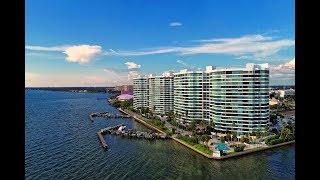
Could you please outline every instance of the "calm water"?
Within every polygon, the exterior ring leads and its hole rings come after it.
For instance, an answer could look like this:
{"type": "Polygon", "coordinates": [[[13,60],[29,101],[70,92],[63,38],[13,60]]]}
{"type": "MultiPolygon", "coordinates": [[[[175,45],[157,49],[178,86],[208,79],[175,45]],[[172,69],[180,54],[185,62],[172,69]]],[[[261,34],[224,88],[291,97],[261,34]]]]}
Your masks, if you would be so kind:
{"type": "Polygon", "coordinates": [[[88,116],[90,112],[109,111],[118,112],[115,108],[108,105],[105,100],[97,100],[98,97],[107,97],[109,94],[97,93],[77,93],[31,90],[25,92],[26,109],[25,122],[25,173],[26,179],[186,179],[294,179],[295,173],[295,150],[293,145],[224,161],[209,160],[195,153],[171,140],[159,140],[150,142],[146,140],[131,140],[111,135],[104,136],[110,148],[106,151],[100,146],[96,132],[100,129],[109,126],[124,123],[128,127],[143,130],[148,130],[141,125],[130,119],[95,119],[94,124],[89,121],[88,116]]]}

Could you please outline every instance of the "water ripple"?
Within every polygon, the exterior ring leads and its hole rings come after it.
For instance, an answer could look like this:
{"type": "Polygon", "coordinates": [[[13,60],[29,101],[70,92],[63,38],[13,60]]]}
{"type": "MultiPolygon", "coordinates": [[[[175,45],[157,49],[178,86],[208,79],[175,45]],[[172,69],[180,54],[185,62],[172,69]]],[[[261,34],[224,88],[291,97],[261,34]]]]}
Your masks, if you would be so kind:
{"type": "Polygon", "coordinates": [[[130,128],[149,131],[142,125],[137,123],[131,119],[109,119],[97,118],[93,124],[88,120],[88,114],[95,111],[108,111],[117,112],[116,108],[110,106],[104,101],[99,101],[96,97],[103,97],[107,94],[91,93],[81,93],[38,91],[26,91],[25,138],[25,175],[26,179],[294,179],[295,173],[294,146],[290,146],[223,161],[212,161],[171,140],[166,141],[162,140],[151,141],[121,138],[113,135],[106,135],[105,139],[110,149],[104,150],[100,145],[96,132],[100,129],[109,126],[124,123],[130,128]]]}

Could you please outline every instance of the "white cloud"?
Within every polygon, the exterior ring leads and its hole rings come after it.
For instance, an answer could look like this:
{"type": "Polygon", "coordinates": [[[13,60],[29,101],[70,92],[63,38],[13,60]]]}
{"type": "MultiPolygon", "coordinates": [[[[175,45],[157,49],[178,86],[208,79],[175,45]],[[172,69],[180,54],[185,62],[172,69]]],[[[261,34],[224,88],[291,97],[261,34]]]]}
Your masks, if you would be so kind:
{"type": "Polygon", "coordinates": [[[293,58],[293,59],[289,61],[279,65],[273,67],[273,71],[280,72],[286,72],[295,71],[295,58],[293,58]]]}
{"type": "Polygon", "coordinates": [[[239,56],[248,55],[252,55],[255,57],[265,57],[274,54],[280,50],[289,47],[294,46],[295,42],[292,40],[286,39],[278,40],[274,40],[270,37],[265,37],[261,35],[252,35],[248,36],[244,36],[239,38],[232,38],[212,39],[207,43],[197,46],[185,48],[179,53],[184,54],[226,54],[239,56]]]}
{"type": "Polygon", "coordinates": [[[174,27],[178,26],[182,26],[182,23],[180,22],[171,22],[169,25],[169,26],[174,27]]]}
{"type": "Polygon", "coordinates": [[[194,42],[227,42],[235,44],[233,43],[248,42],[252,42],[261,41],[272,40],[272,38],[261,35],[257,34],[259,35],[245,35],[241,37],[237,38],[219,38],[207,39],[197,40],[194,42]]]}
{"type": "Polygon", "coordinates": [[[188,64],[187,64],[182,60],[177,60],[177,63],[182,64],[184,66],[188,66],[188,64]]]}
{"type": "Polygon", "coordinates": [[[292,59],[281,64],[275,65],[270,65],[270,84],[294,84],[295,76],[295,58],[292,59]]]}
{"type": "Polygon", "coordinates": [[[138,69],[142,66],[133,62],[127,62],[124,64],[126,64],[128,69],[138,69]]]}
{"type": "Polygon", "coordinates": [[[85,86],[111,86],[125,84],[131,84],[127,77],[128,75],[128,72],[118,73],[110,71],[100,71],[102,72],[78,73],[63,73],[59,74],[53,73],[55,74],[49,73],[41,73],[25,72],[25,87],[63,87],[70,86],[68,87],[85,86]]]}
{"type": "Polygon", "coordinates": [[[128,75],[127,77],[129,81],[132,81],[132,79],[140,75],[140,73],[136,71],[130,71],[129,70],[128,75]]]}
{"type": "Polygon", "coordinates": [[[241,59],[239,60],[245,59],[249,59],[253,57],[247,56],[241,56],[234,59],[241,59]]]}
{"type": "Polygon", "coordinates": [[[77,62],[81,64],[86,64],[88,63],[94,58],[102,53],[102,49],[101,46],[100,46],[80,45],[78,46],[71,46],[65,49],[63,53],[65,53],[67,56],[67,61],[73,62],[77,62]]]}
{"type": "Polygon", "coordinates": [[[67,55],[66,60],[70,62],[76,62],[80,64],[86,64],[90,62],[96,57],[101,54],[102,54],[102,48],[101,46],[93,45],[79,45],[67,46],[69,45],[61,46],[50,47],[32,46],[28,46],[28,44],[25,48],[25,49],[35,51],[54,51],[61,52],[67,55]]]}
{"type": "Polygon", "coordinates": [[[38,51],[62,51],[67,47],[65,46],[60,46],[50,47],[34,46],[27,45],[26,47],[25,45],[25,49],[29,50],[38,51]]]}
{"type": "Polygon", "coordinates": [[[127,56],[140,56],[147,55],[162,54],[166,53],[177,52],[178,50],[177,48],[171,47],[167,47],[163,48],[157,48],[141,51],[118,51],[115,53],[113,53],[105,52],[104,55],[110,55],[127,56]]]}
{"type": "Polygon", "coordinates": [[[292,59],[281,64],[275,65],[270,65],[270,71],[275,74],[278,73],[278,74],[281,73],[294,73],[295,71],[295,58],[292,59]]]}
{"type": "MultiPolygon", "coordinates": [[[[158,54],[169,53],[176,53],[181,55],[200,54],[221,54],[239,56],[240,60],[245,57],[250,57],[250,59],[262,59],[275,54],[281,50],[291,47],[295,46],[295,41],[290,39],[275,39],[271,37],[267,36],[259,35],[247,35],[236,38],[219,38],[203,40],[196,41],[200,44],[187,47],[171,47],[155,48],[146,50],[138,51],[118,51],[116,55],[123,56],[137,56],[158,54]]],[[[105,55],[115,55],[109,53],[105,55]]]]}

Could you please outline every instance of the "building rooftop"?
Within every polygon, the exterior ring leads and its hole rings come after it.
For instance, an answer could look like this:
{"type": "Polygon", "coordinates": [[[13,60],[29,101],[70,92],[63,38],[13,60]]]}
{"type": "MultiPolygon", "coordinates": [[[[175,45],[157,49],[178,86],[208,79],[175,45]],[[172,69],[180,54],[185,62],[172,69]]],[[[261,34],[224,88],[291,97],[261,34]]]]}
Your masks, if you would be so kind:
{"type": "Polygon", "coordinates": [[[117,95],[117,99],[122,100],[129,100],[133,98],[133,95],[127,94],[122,94],[118,96],[117,95]]]}
{"type": "Polygon", "coordinates": [[[212,72],[227,71],[244,71],[261,70],[268,70],[269,68],[269,67],[268,63],[261,64],[247,63],[245,67],[239,67],[221,68],[217,68],[213,66],[206,66],[206,69],[203,71],[196,71],[185,69],[180,70],[179,72],[173,74],[177,74],[194,73],[201,73],[205,72],[208,73],[212,72]]]}

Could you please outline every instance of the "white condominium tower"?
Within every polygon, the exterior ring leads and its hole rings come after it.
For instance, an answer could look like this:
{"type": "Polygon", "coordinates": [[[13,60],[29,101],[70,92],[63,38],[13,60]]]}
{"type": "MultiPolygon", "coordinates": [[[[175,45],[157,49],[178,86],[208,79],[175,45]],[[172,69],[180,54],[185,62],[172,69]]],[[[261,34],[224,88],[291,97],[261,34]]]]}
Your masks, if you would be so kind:
{"type": "Polygon", "coordinates": [[[148,103],[149,97],[148,99],[149,94],[148,79],[147,77],[140,76],[138,77],[133,79],[133,96],[134,94],[133,103],[133,108],[136,109],[144,107],[144,108],[148,107],[148,103]]]}
{"type": "Polygon", "coordinates": [[[203,106],[203,85],[204,71],[189,71],[185,69],[179,72],[174,74],[174,112],[177,120],[181,122],[190,122],[194,120],[204,120],[203,115],[204,117],[203,111],[204,107],[203,106]]]}
{"type": "Polygon", "coordinates": [[[247,64],[245,68],[216,69],[209,72],[210,90],[210,118],[214,121],[216,130],[234,132],[241,134],[259,131],[264,131],[268,125],[269,119],[269,69],[268,64],[247,64]]]}
{"type": "Polygon", "coordinates": [[[173,73],[171,72],[166,72],[159,76],[149,76],[149,110],[156,113],[157,114],[164,114],[173,111],[173,73]]]}
{"type": "Polygon", "coordinates": [[[248,133],[256,131],[263,131],[268,124],[269,118],[269,106],[268,102],[269,98],[269,73],[268,64],[254,65],[256,64],[247,64],[245,68],[214,69],[212,66],[207,66],[205,71],[192,71],[182,70],[174,75],[174,110],[177,120],[190,122],[194,120],[214,121],[216,129],[223,132],[230,131],[238,132],[239,134],[248,133]]]}

